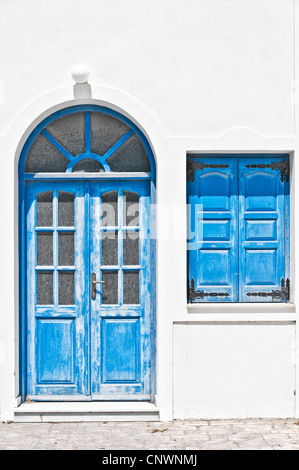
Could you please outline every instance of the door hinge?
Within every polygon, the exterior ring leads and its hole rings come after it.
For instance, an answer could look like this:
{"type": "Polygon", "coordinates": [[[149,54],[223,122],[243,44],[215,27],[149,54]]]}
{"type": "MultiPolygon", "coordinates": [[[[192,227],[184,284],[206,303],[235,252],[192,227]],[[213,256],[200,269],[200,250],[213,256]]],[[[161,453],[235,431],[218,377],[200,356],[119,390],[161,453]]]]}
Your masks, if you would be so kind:
{"type": "Polygon", "coordinates": [[[202,171],[206,168],[213,168],[211,169],[218,168],[227,168],[230,166],[226,164],[206,164],[203,162],[196,162],[192,160],[188,160],[187,163],[187,181],[194,181],[194,174],[195,170],[202,170],[202,171]]]}
{"type": "Polygon", "coordinates": [[[192,303],[195,299],[200,298],[198,299],[203,299],[206,297],[225,297],[229,296],[229,293],[227,293],[205,292],[204,290],[196,291],[195,288],[195,282],[193,278],[190,283],[188,279],[187,282],[187,290],[188,300],[192,303]]]}
{"type": "Polygon", "coordinates": [[[290,299],[290,281],[288,278],[285,282],[285,280],[283,277],[281,280],[281,289],[279,290],[273,290],[270,292],[250,292],[246,294],[247,296],[252,297],[272,297],[272,300],[276,299],[284,301],[289,301],[290,299]]]}
{"type": "Polygon", "coordinates": [[[287,161],[281,161],[279,162],[272,162],[269,164],[249,164],[245,166],[248,168],[269,168],[273,171],[276,170],[276,171],[280,170],[280,178],[282,183],[284,180],[284,175],[287,183],[289,180],[289,162],[287,161]]]}

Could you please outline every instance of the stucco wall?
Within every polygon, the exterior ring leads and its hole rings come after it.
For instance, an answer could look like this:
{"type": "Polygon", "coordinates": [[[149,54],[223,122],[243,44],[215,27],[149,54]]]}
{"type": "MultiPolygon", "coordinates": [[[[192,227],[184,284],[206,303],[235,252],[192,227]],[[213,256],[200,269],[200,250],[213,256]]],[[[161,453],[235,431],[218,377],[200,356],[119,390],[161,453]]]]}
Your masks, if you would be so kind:
{"type": "Polygon", "coordinates": [[[292,83],[294,79],[293,0],[251,0],[244,2],[233,0],[167,0],[160,1],[134,0],[88,0],[83,4],[78,0],[48,1],[30,0],[1,2],[1,42],[6,45],[1,55],[1,79],[5,84],[5,102],[0,111],[0,132],[4,133],[18,113],[38,96],[56,88],[70,85],[69,71],[77,61],[85,61],[91,69],[91,82],[118,88],[139,100],[157,119],[166,135],[181,136],[216,136],[235,126],[245,126],[267,136],[293,136],[294,122],[292,96],[292,83]]]}
{"type": "MultiPolygon", "coordinates": [[[[292,159],[291,193],[292,269],[292,301],[296,302],[295,275],[298,252],[295,248],[295,234],[299,219],[295,217],[295,182],[298,172],[297,158],[298,140],[298,98],[295,87],[299,71],[295,62],[296,39],[294,27],[299,28],[299,0],[152,0],[43,0],[0,0],[0,150],[2,181],[0,188],[0,209],[3,223],[0,233],[1,264],[0,269],[0,397],[3,420],[12,419],[18,393],[18,339],[17,160],[21,146],[30,129],[44,114],[73,102],[73,84],[69,74],[77,63],[85,62],[89,68],[93,102],[108,105],[125,113],[138,122],[150,140],[157,160],[158,234],[157,269],[157,399],[162,419],[189,416],[206,404],[206,410],[197,416],[213,416],[213,411],[205,396],[187,394],[190,408],[184,408],[185,385],[195,373],[198,378],[213,368],[217,374],[217,356],[207,344],[215,342],[216,327],[224,338],[229,328],[231,341],[236,345],[244,331],[222,323],[245,321],[254,342],[264,341],[274,353],[272,363],[268,354],[263,363],[268,372],[265,384],[274,384],[279,370],[284,369],[286,376],[285,384],[265,414],[287,416],[294,405],[294,335],[296,312],[295,307],[248,309],[241,308],[186,309],[186,251],[185,236],[186,152],[290,152],[292,159]],[[177,356],[181,346],[186,348],[186,340],[178,337],[181,328],[173,323],[190,322],[190,348],[194,347],[196,354],[177,356]],[[165,221],[165,208],[170,206],[178,215],[169,234],[165,221]],[[267,321],[268,327],[255,338],[256,326],[249,325],[253,321],[267,321]],[[205,350],[205,362],[198,363],[197,358],[205,350]],[[212,322],[209,328],[202,325],[203,320],[212,322]],[[181,381],[180,374],[183,369],[185,378],[181,381]]],[[[259,362],[260,347],[244,343],[241,358],[252,357],[250,368],[238,366],[232,369],[234,383],[242,378],[256,382],[259,376],[254,365],[259,362]]],[[[240,414],[255,417],[266,400],[267,386],[256,399],[247,401],[240,414]]],[[[218,416],[229,414],[224,400],[218,416]]],[[[232,360],[232,354],[227,353],[227,361],[232,360]]],[[[214,389],[214,380],[208,383],[214,389]]]]}
{"type": "Polygon", "coordinates": [[[209,323],[193,325],[176,324],[174,330],[174,417],[178,419],[191,418],[220,418],[275,417],[294,417],[295,363],[295,330],[294,325],[286,323],[270,324],[262,322],[253,324],[239,323],[215,324],[209,323]],[[185,366],[192,363],[192,367],[185,366]]]}

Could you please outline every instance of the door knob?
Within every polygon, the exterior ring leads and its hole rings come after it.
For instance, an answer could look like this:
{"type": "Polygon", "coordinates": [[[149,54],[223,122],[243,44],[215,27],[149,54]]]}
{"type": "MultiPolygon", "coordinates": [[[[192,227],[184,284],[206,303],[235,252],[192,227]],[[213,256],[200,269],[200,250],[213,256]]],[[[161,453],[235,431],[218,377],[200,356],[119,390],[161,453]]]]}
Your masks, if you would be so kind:
{"type": "Polygon", "coordinates": [[[96,284],[102,284],[106,281],[97,281],[96,278],[96,273],[92,273],[91,278],[91,294],[92,300],[95,300],[96,298],[96,284]]]}

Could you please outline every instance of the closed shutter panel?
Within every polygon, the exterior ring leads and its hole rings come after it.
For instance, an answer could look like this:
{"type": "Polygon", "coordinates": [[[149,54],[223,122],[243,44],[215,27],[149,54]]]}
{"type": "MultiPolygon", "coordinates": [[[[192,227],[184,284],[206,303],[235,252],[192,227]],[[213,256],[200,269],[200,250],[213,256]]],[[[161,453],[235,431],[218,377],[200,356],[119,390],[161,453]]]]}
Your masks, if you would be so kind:
{"type": "Polygon", "coordinates": [[[238,207],[237,158],[193,158],[188,159],[188,205],[189,221],[188,226],[189,230],[188,237],[188,302],[238,302],[238,207]]]}
{"type": "Polygon", "coordinates": [[[278,156],[257,158],[239,158],[239,190],[240,194],[239,201],[239,239],[240,250],[239,254],[240,266],[240,302],[260,302],[285,301],[284,296],[278,297],[281,289],[281,282],[285,280],[285,184],[286,176],[277,169],[271,167],[271,162],[284,162],[286,157],[278,156]]]}

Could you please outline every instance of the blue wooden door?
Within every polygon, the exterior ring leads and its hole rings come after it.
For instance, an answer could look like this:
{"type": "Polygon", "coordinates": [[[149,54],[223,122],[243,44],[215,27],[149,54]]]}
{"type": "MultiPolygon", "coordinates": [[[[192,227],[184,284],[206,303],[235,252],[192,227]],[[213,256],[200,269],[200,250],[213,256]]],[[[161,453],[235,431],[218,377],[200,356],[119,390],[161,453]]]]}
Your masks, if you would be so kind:
{"type": "Polygon", "coordinates": [[[149,217],[150,195],[148,182],[62,182],[31,182],[26,184],[27,241],[27,396],[34,400],[151,400],[151,348],[150,239],[149,217]],[[94,285],[93,281],[105,281],[94,285]]]}
{"type": "Polygon", "coordinates": [[[222,158],[217,162],[212,158],[194,158],[191,165],[188,186],[189,229],[188,240],[188,262],[189,266],[188,283],[188,295],[189,301],[204,302],[234,302],[238,300],[238,232],[237,228],[238,204],[237,163],[236,158],[222,158]]]}
{"type": "Polygon", "coordinates": [[[94,399],[122,400],[127,399],[149,400],[151,391],[151,351],[150,294],[151,290],[150,277],[150,236],[149,217],[150,189],[148,184],[137,182],[118,184],[112,183],[101,184],[91,183],[91,229],[90,233],[91,261],[90,269],[103,284],[96,284],[96,293],[91,303],[92,321],[92,394],[94,399]]]}

